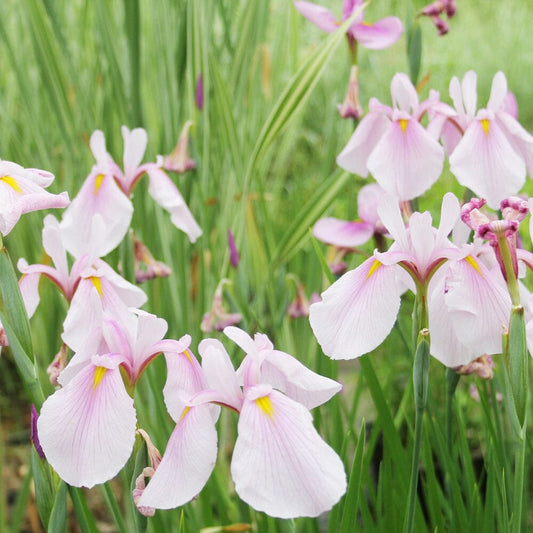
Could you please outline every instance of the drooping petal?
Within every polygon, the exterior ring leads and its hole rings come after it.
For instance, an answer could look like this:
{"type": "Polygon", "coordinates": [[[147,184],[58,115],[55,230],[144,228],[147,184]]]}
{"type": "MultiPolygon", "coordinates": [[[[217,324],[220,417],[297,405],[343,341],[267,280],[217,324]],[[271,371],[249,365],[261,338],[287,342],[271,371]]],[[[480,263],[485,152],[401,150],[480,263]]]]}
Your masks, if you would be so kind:
{"type": "Polygon", "coordinates": [[[294,6],[303,16],[309,20],[320,29],[329,33],[335,31],[338,27],[337,21],[334,15],[328,9],[310,2],[304,1],[295,1],[294,6]]]}
{"type": "Polygon", "coordinates": [[[129,227],[133,212],[133,207],[130,201],[117,185],[112,176],[99,173],[97,169],[89,175],[79,192],[63,215],[61,227],[63,242],[67,251],[78,257],[88,252],[91,246],[95,247],[98,257],[104,256],[116,247],[121,242],[129,227]],[[96,215],[100,216],[103,222],[101,232],[93,232],[93,219],[96,215]],[[96,238],[97,242],[93,242],[96,238]]]}
{"type": "Polygon", "coordinates": [[[115,476],[122,468],[131,454],[135,437],[136,416],[132,398],[127,394],[118,368],[119,360],[106,356],[94,356],[92,363],[87,365],[63,388],[57,391],[44,402],[38,422],[38,432],[41,445],[49,462],[63,480],[71,485],[90,487],[108,480],[115,476]]]}
{"type": "Polygon", "coordinates": [[[326,243],[341,247],[356,247],[368,241],[372,236],[374,232],[373,226],[368,223],[360,221],[345,221],[330,217],[326,217],[317,221],[313,228],[313,235],[318,239],[326,243]]]}
{"type": "Polygon", "coordinates": [[[516,152],[507,139],[504,132],[498,122],[490,118],[490,114],[481,114],[470,124],[461,140],[450,157],[450,170],[456,177],[460,184],[469,188],[478,196],[486,199],[489,206],[496,209],[504,198],[517,194],[525,182],[526,170],[524,161],[516,152]]]}
{"type": "Polygon", "coordinates": [[[464,260],[450,262],[447,270],[445,301],[456,335],[462,344],[479,354],[496,354],[502,352],[502,335],[509,323],[511,304],[509,293],[500,271],[498,267],[488,270],[482,262],[471,256],[467,256],[464,260]]]}
{"type": "Polygon", "coordinates": [[[403,30],[402,22],[396,17],[386,17],[374,23],[363,23],[355,25],[351,27],[351,33],[360,45],[366,48],[375,50],[387,48],[396,42],[400,37],[403,30]]]}
{"type": "Polygon", "coordinates": [[[179,420],[169,440],[161,462],[137,503],[138,507],[149,507],[159,509],[169,509],[183,505],[195,497],[202,489],[208,480],[215,465],[217,454],[217,434],[211,412],[207,404],[188,408],[179,420]]]}
{"type": "Polygon", "coordinates": [[[367,353],[381,344],[393,327],[400,305],[400,295],[402,291],[396,278],[396,265],[384,266],[372,256],[354,270],[347,272],[322,294],[322,301],[310,305],[310,323],[314,333],[325,354],[335,359],[351,359],[367,353]]]}
{"type": "Polygon", "coordinates": [[[311,409],[323,404],[342,389],[342,384],[312,371],[291,355],[278,350],[273,350],[266,358],[261,367],[261,381],[281,391],[294,400],[311,409]]]}
{"type": "Polygon", "coordinates": [[[370,155],[367,164],[368,168],[378,183],[387,191],[395,195],[401,200],[410,200],[422,194],[433,185],[440,175],[443,167],[444,157],[444,151],[441,145],[428,134],[421,124],[405,114],[390,124],[370,155]]]}
{"type": "Polygon", "coordinates": [[[368,177],[368,171],[367,162],[372,151],[387,128],[389,121],[386,116],[380,113],[375,113],[369,112],[361,121],[345,147],[337,158],[337,164],[343,169],[364,177],[368,177]]]}
{"type": "Polygon", "coordinates": [[[462,344],[456,334],[445,300],[446,283],[446,266],[437,271],[436,275],[432,278],[428,292],[428,311],[431,349],[431,355],[437,359],[446,366],[453,368],[467,364],[482,354],[473,347],[469,348],[462,344]]]}
{"type": "Polygon", "coordinates": [[[231,472],[236,491],[241,498],[255,509],[280,518],[294,518],[300,516],[316,516],[329,509],[339,500],[346,490],[346,478],[342,462],[332,448],[325,443],[313,427],[311,415],[306,408],[277,391],[259,385],[248,390],[239,419],[238,433],[231,464],[231,472]]]}
{"type": "Polygon", "coordinates": [[[154,164],[148,164],[146,167],[150,182],[149,187],[149,193],[157,203],[170,213],[171,217],[171,222],[179,229],[185,232],[188,236],[191,242],[195,242],[202,233],[201,229],[194,218],[177,188],[169,177],[160,169],[154,164]]]}

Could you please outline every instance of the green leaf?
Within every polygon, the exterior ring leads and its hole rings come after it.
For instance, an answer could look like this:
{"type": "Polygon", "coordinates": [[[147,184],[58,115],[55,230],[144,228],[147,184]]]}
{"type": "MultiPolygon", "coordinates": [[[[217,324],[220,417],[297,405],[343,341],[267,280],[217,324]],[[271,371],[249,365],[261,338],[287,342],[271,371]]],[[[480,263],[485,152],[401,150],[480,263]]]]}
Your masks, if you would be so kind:
{"type": "Polygon", "coordinates": [[[357,517],[359,506],[359,501],[361,489],[361,484],[365,442],[365,423],[363,419],[350,474],[347,492],[345,499],[340,529],[340,533],[351,533],[354,529],[354,525],[357,521],[357,517]]]}
{"type": "MultiPolygon", "coordinates": [[[[61,480],[57,489],[55,499],[51,513],[47,531],[60,533],[66,531],[67,519],[67,485],[61,480]]],[[[37,489],[35,494],[38,494],[37,489]]]]}
{"type": "Polygon", "coordinates": [[[420,25],[417,20],[408,26],[407,37],[407,50],[409,69],[410,78],[413,84],[416,85],[420,73],[422,53],[422,34],[420,25]]]}
{"type": "Polygon", "coordinates": [[[33,363],[33,354],[31,337],[29,323],[27,315],[18,284],[18,280],[6,248],[5,247],[0,250],[0,290],[1,296],[0,309],[11,326],[14,333],[18,339],[22,348],[33,363]]]}
{"type": "Polygon", "coordinates": [[[68,485],[69,494],[72,501],[77,520],[82,533],[98,533],[98,528],[96,524],[95,519],[88,506],[82,489],[68,485]]]}
{"type": "Polygon", "coordinates": [[[528,381],[528,374],[527,365],[528,361],[524,315],[524,310],[522,306],[513,306],[511,313],[509,333],[509,375],[512,395],[516,412],[520,427],[524,427],[527,403],[528,381]]]}
{"type": "Polygon", "coordinates": [[[39,456],[34,446],[31,444],[31,460],[35,489],[36,500],[37,506],[42,523],[50,531],[57,531],[49,528],[49,523],[52,511],[55,504],[53,500],[57,500],[57,494],[54,486],[53,475],[49,465],[47,461],[39,456]]]}

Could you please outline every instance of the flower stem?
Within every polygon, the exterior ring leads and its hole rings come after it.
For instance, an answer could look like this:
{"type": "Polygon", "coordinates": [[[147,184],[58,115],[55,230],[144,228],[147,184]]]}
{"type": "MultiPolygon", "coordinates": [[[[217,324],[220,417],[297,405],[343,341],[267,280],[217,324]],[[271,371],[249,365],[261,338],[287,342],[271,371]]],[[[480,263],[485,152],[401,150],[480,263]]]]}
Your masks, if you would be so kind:
{"type": "Polygon", "coordinates": [[[416,414],[415,421],[415,431],[412,457],[411,474],[408,501],[408,510],[404,526],[404,533],[412,533],[414,530],[414,520],[416,505],[416,498],[418,482],[419,465],[422,437],[423,421],[427,400],[430,346],[429,339],[429,330],[426,328],[422,328],[419,333],[415,356],[413,371],[413,380],[415,399],[416,414]]]}

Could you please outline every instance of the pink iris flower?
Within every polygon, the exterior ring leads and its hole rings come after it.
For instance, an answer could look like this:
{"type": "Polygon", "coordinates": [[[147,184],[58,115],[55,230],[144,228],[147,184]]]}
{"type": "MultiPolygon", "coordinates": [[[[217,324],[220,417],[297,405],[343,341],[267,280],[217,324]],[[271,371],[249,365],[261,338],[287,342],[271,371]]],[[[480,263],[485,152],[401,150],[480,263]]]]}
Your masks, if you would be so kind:
{"type": "Polygon", "coordinates": [[[467,364],[481,355],[501,353],[502,344],[501,335],[509,320],[511,302],[505,281],[498,267],[490,268],[483,263],[477,250],[471,245],[455,246],[446,238],[459,219],[459,205],[457,199],[449,192],[443,199],[439,229],[433,229],[429,213],[413,213],[406,228],[402,220],[397,202],[391,197],[386,197],[380,205],[378,211],[386,228],[396,241],[386,253],[376,253],[354,270],[347,273],[322,294],[322,301],[312,305],[310,309],[310,322],[315,335],[326,354],[335,359],[350,359],[364,354],[379,346],[392,329],[400,306],[400,296],[406,287],[419,289],[424,285],[427,292],[431,354],[446,366],[453,367],[467,364]]]}
{"type": "MultiPolygon", "coordinates": [[[[95,339],[95,331],[100,331],[103,314],[117,317],[122,316],[129,307],[138,307],[144,304],[147,298],[142,290],[123,279],[105,261],[87,253],[76,260],[69,271],[66,253],[63,244],[60,225],[51,214],[45,218],[43,233],[43,244],[46,252],[52,260],[54,266],[39,264],[30,265],[23,259],[19,259],[18,266],[23,275],[19,284],[28,314],[31,318],[39,303],[39,282],[42,275],[50,279],[60,290],[70,305],[64,323],[63,341],[74,351],[80,350],[89,339],[95,339]]],[[[94,223],[93,229],[98,229],[99,225],[94,223]]]]}
{"type": "Polygon", "coordinates": [[[33,211],[45,209],[66,207],[70,202],[66,192],[56,195],[43,190],[52,183],[54,176],[48,172],[36,169],[26,169],[15,163],[8,161],[0,160],[0,233],[5,236],[10,232],[23,214],[33,211]]]}
{"type": "Polygon", "coordinates": [[[237,327],[227,327],[223,332],[247,353],[237,373],[226,351],[219,341],[212,339],[203,340],[199,348],[202,358],[201,368],[189,351],[179,357],[174,368],[169,366],[169,379],[174,385],[167,390],[187,392],[165,397],[169,411],[177,423],[161,462],[138,502],[139,507],[165,509],[183,505],[198,493],[205,484],[214,466],[217,452],[217,440],[214,425],[217,415],[208,404],[213,403],[226,406],[239,413],[238,433],[231,463],[231,472],[237,494],[255,509],[277,517],[316,516],[329,509],[340,499],[346,488],[346,478],[342,463],[337,455],[322,439],[315,430],[308,410],[327,401],[340,389],[340,384],[312,372],[290,355],[275,349],[265,335],[257,334],[253,339],[237,327]]]}
{"type": "Polygon", "coordinates": [[[346,273],[322,294],[322,301],[310,306],[310,325],[325,354],[335,359],[349,359],[358,357],[376,348],[389,334],[394,324],[400,305],[400,297],[407,286],[428,284],[432,276],[442,263],[451,257],[459,257],[460,251],[446,238],[459,217],[459,203],[453,194],[447,193],[442,203],[440,227],[434,230],[430,213],[413,213],[406,228],[402,219],[397,199],[387,195],[379,205],[378,213],[384,225],[395,241],[389,250],[383,253],[377,252],[355,269],[346,273]],[[405,275],[407,270],[411,277],[405,275]]]}
{"type": "Polygon", "coordinates": [[[381,187],[401,200],[409,200],[421,195],[432,186],[441,174],[444,160],[444,150],[438,142],[438,134],[422,126],[420,122],[425,113],[437,109],[446,115],[450,107],[440,103],[438,93],[432,91],[428,100],[419,103],[417,92],[406,74],[400,73],[395,75],[391,83],[392,108],[382,104],[374,97],[370,100],[368,113],[359,124],[346,146],[337,158],[337,164],[344,169],[364,177],[371,173],[381,187]]]}
{"type": "MultiPolygon", "coordinates": [[[[356,41],[362,46],[369,49],[383,49],[388,47],[395,43],[399,38],[402,32],[403,28],[401,21],[396,17],[387,17],[382,19],[375,23],[368,23],[364,21],[364,11],[361,11],[354,22],[346,32],[351,44],[356,41]]],[[[305,1],[295,1],[294,4],[298,11],[320,29],[330,33],[336,31],[341,23],[349,18],[357,10],[363,5],[363,0],[343,0],[343,8],[342,21],[338,21],[334,14],[330,12],[327,8],[305,1]]]]}
{"type": "Polygon", "coordinates": [[[136,383],[144,369],[154,357],[163,351],[181,349],[178,341],[162,340],[167,328],[166,321],[153,315],[138,310],[126,324],[110,320],[104,320],[102,341],[96,350],[78,352],[57,379],[62,387],[49,397],[43,404],[37,426],[40,443],[48,461],[63,480],[72,485],[90,487],[109,480],[121,470],[132,452],[136,428],[136,415],[132,397],[128,392],[136,383]],[[122,372],[126,377],[127,387],[123,380],[122,372]]]}
{"type": "Polygon", "coordinates": [[[519,192],[525,181],[526,171],[533,176],[533,137],[514,119],[512,101],[509,97],[506,78],[502,72],[498,72],[493,79],[490,97],[486,108],[476,110],[477,103],[476,84],[477,80],[475,72],[468,71],[461,82],[455,76],[450,83],[450,94],[457,112],[455,116],[449,117],[442,131],[443,142],[450,154],[450,169],[460,183],[473,191],[480,197],[485,198],[490,207],[497,208],[502,200],[519,192]]]}
{"type": "Polygon", "coordinates": [[[170,213],[172,223],[187,234],[192,243],[201,235],[201,230],[191,214],[180,193],[172,181],[157,163],[141,163],[147,144],[147,135],[145,129],[137,128],[131,131],[123,126],[122,131],[124,142],[124,172],[118,166],[107,152],[103,133],[97,129],[91,137],[90,144],[96,163],[70,207],[65,213],[61,224],[66,249],[77,257],[87,252],[87,245],[95,246],[90,237],[97,238],[98,256],[103,257],[118,245],[126,233],[131,221],[133,209],[130,197],[136,184],[143,175],[147,174],[150,182],[148,191],[157,203],[170,213]],[[103,234],[96,235],[91,227],[99,217],[102,221],[103,234]]]}

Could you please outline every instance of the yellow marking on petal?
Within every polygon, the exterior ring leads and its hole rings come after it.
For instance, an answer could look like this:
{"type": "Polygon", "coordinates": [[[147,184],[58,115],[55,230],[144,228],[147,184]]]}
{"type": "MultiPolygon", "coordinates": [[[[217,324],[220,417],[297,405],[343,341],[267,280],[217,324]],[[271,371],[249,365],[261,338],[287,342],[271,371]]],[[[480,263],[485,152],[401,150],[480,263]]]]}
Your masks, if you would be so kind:
{"type": "Polygon", "coordinates": [[[92,276],[88,278],[92,283],[96,289],[99,295],[102,296],[103,292],[102,290],[101,281],[99,277],[95,276],[92,276]]]}
{"type": "Polygon", "coordinates": [[[399,119],[399,121],[398,121],[400,125],[402,132],[405,132],[407,128],[408,120],[409,119],[399,119]]]}
{"type": "Polygon", "coordinates": [[[376,271],[378,268],[382,266],[382,263],[375,259],[371,267],[368,272],[366,277],[367,279],[371,277],[376,271]]]}
{"type": "Polygon", "coordinates": [[[190,407],[188,406],[186,406],[183,411],[180,417],[179,421],[181,421],[186,415],[190,409],[190,407]]]}
{"type": "Polygon", "coordinates": [[[481,121],[480,121],[484,132],[486,136],[488,136],[490,127],[490,123],[489,119],[481,119],[481,121]]]}
{"type": "Polygon", "coordinates": [[[190,351],[187,349],[182,353],[186,356],[190,363],[194,362],[192,360],[192,359],[190,351]]]}
{"type": "Polygon", "coordinates": [[[470,256],[465,257],[465,261],[473,268],[482,276],[484,276],[483,275],[479,266],[475,258],[469,255],[470,256]]]}
{"type": "Polygon", "coordinates": [[[1,178],[0,176],[0,181],[2,181],[12,188],[15,192],[20,193],[24,192],[22,190],[14,178],[10,176],[2,176],[1,178]]]}
{"type": "Polygon", "coordinates": [[[255,400],[255,401],[257,405],[263,413],[272,419],[273,418],[274,410],[272,403],[269,397],[268,396],[264,396],[255,400]]]}
{"type": "Polygon", "coordinates": [[[363,21],[362,24],[363,25],[367,27],[373,27],[373,24],[365,21],[363,21]]]}
{"type": "Polygon", "coordinates": [[[108,369],[107,368],[98,366],[95,370],[93,384],[93,391],[97,388],[100,383],[105,375],[108,369]]]}
{"type": "Polygon", "coordinates": [[[94,187],[94,194],[97,195],[102,184],[104,178],[104,174],[98,174],[96,177],[94,187]]]}

